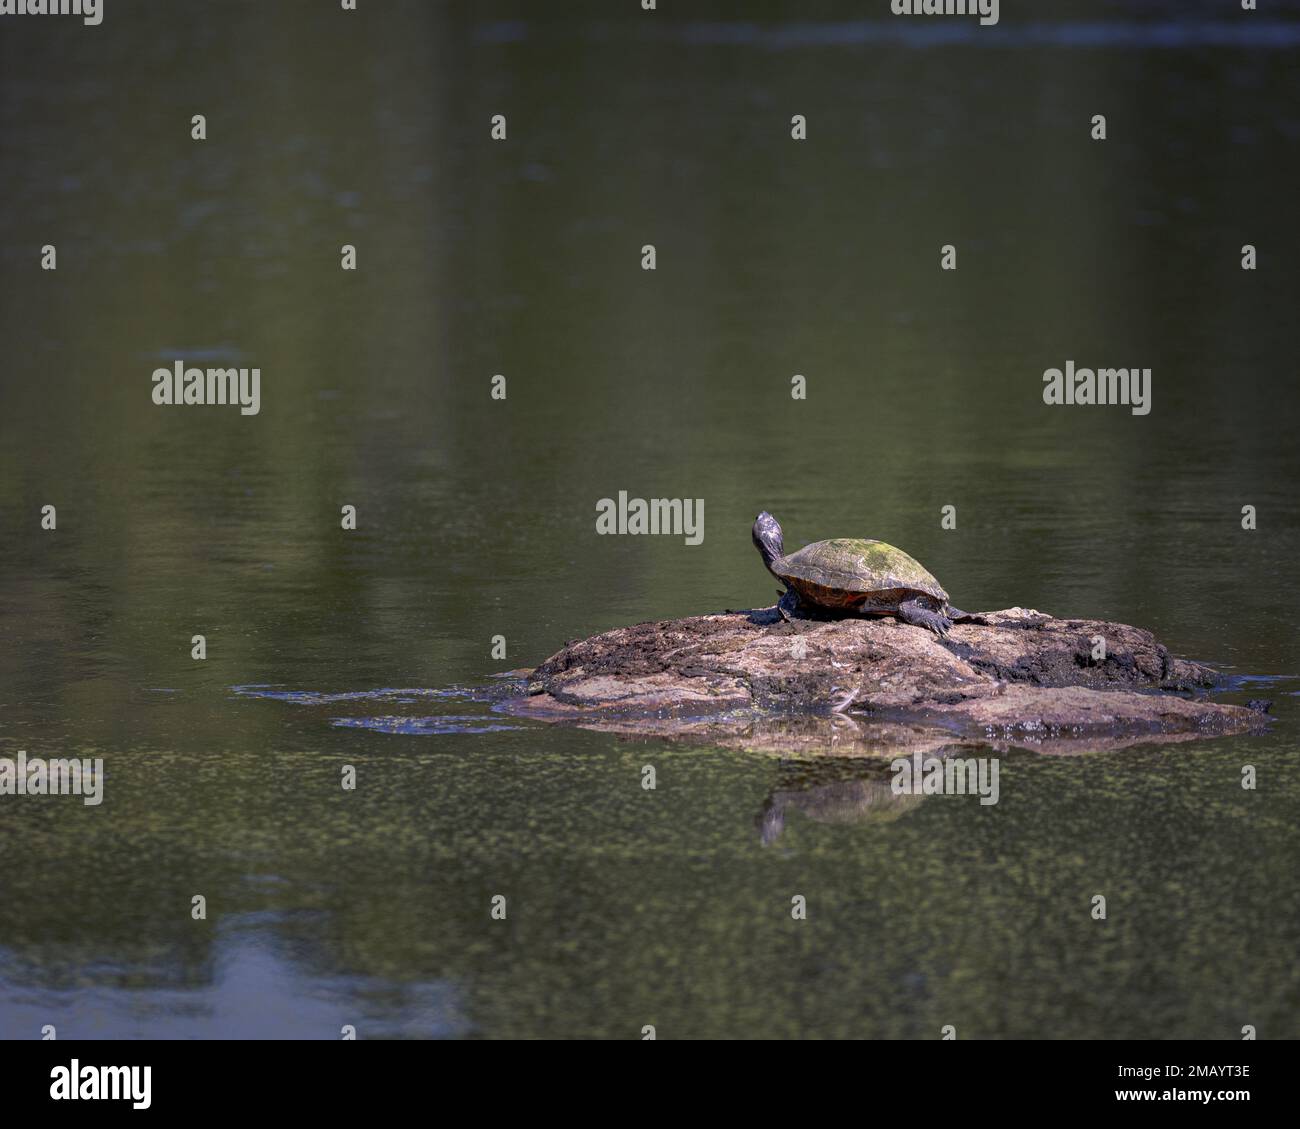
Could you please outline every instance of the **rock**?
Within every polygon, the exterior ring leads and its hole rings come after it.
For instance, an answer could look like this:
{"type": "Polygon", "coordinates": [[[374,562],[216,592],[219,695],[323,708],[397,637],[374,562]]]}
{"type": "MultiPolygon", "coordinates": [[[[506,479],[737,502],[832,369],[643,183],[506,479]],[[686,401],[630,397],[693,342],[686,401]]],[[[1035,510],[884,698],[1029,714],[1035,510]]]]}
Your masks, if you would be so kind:
{"type": "Polygon", "coordinates": [[[1033,610],[1014,608],[983,614],[988,625],[957,624],[946,639],[890,618],[783,621],[772,608],[637,624],[570,643],[538,667],[527,680],[525,693],[502,706],[510,713],[648,737],[676,737],[783,752],[799,749],[878,755],[906,748],[937,748],[978,739],[1062,752],[1239,732],[1259,728],[1265,719],[1254,710],[1179,693],[1212,688],[1217,678],[1211,667],[1174,657],[1148,631],[1128,625],[1083,619],[1059,619],[1033,610]],[[1093,660],[1097,639],[1104,641],[1104,659],[1093,660]]]}

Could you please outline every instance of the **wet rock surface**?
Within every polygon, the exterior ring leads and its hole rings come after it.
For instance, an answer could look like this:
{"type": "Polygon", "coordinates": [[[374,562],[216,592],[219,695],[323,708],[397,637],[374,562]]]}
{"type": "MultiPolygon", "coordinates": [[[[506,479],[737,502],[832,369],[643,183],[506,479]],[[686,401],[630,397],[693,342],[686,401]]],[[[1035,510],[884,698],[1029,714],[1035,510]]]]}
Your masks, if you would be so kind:
{"type": "Polygon", "coordinates": [[[779,751],[807,748],[866,754],[935,745],[954,738],[992,740],[1062,752],[1248,731],[1267,724],[1261,711],[1207,699],[1218,677],[1210,667],[1173,656],[1150,632],[1134,626],[1087,619],[1054,617],[1020,607],[982,614],[987,624],[957,624],[946,638],[889,618],[785,621],[771,608],[637,624],[570,643],[538,667],[527,680],[527,694],[502,705],[509,713],[648,737],[674,737],[779,751]],[[1105,658],[1093,658],[1102,640],[1105,658]]]}

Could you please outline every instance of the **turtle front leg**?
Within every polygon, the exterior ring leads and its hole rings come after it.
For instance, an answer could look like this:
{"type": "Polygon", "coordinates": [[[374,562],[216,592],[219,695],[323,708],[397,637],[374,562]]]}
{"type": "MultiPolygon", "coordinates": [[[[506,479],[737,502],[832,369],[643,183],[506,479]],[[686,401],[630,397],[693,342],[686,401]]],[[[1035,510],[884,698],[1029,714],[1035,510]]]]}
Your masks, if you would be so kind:
{"type": "Polygon", "coordinates": [[[943,614],[925,606],[919,598],[914,597],[900,603],[898,611],[899,618],[908,624],[928,629],[941,637],[945,636],[952,625],[952,621],[943,614]]]}
{"type": "Polygon", "coordinates": [[[788,622],[801,615],[800,601],[793,589],[788,589],[782,594],[776,609],[783,619],[788,622]]]}

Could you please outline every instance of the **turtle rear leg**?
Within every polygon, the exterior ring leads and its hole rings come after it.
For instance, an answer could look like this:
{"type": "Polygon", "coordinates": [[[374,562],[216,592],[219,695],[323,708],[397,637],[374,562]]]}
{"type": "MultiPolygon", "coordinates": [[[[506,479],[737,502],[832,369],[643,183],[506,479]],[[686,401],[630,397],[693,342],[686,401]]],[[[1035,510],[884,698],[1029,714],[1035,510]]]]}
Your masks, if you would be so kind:
{"type": "Polygon", "coordinates": [[[899,604],[898,615],[902,621],[912,625],[929,629],[941,637],[945,636],[953,622],[945,615],[926,606],[919,598],[914,597],[899,604]]]}
{"type": "Polygon", "coordinates": [[[970,623],[985,626],[989,626],[989,621],[981,615],[964,612],[948,604],[944,610],[944,614],[955,623],[959,622],[970,623]]]}

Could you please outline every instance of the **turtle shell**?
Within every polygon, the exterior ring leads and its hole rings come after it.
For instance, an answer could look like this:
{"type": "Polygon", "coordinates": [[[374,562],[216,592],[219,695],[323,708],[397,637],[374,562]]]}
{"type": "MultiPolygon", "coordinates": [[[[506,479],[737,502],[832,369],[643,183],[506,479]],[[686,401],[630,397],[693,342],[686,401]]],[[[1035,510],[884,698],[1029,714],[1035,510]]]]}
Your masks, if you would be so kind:
{"type": "Polygon", "coordinates": [[[885,614],[895,610],[902,601],[919,594],[925,594],[946,605],[949,596],[932,574],[902,550],[881,541],[866,539],[832,539],[811,544],[774,562],[771,570],[803,599],[826,608],[853,608],[885,614]]]}

